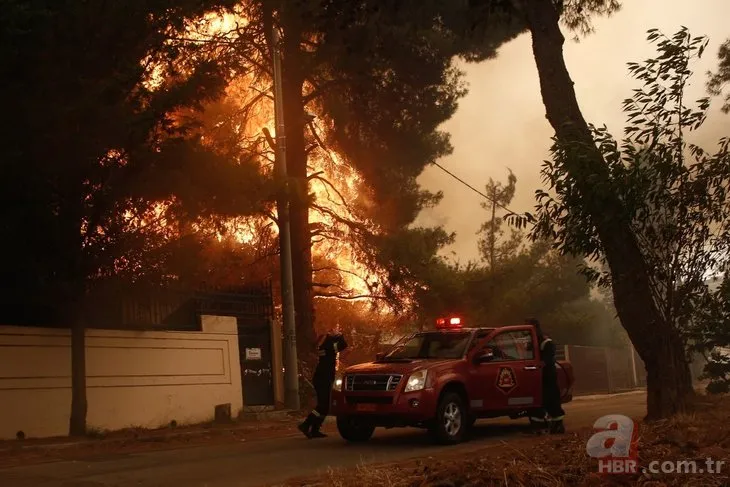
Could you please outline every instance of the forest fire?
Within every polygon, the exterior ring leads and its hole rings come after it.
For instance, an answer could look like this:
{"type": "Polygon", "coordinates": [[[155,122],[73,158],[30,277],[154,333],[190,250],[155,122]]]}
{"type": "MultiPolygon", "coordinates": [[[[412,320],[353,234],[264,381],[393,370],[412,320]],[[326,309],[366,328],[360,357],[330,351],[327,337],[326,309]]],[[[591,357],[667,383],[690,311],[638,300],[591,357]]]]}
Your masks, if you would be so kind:
{"type": "MultiPolygon", "coordinates": [[[[259,0],[198,0],[133,2],[5,2],[3,10],[4,109],[12,121],[3,128],[3,243],[3,311],[0,380],[0,437],[10,450],[30,450],[41,461],[49,459],[37,447],[108,437],[115,445],[150,429],[156,444],[196,429],[208,439],[212,415],[224,436],[253,419],[262,438],[270,436],[256,410],[282,411],[281,442],[297,430],[313,440],[336,428],[345,443],[367,442],[377,427],[430,425],[439,443],[454,445],[471,434],[475,403],[439,360],[453,356],[448,343],[429,348],[424,364],[383,364],[382,353],[415,336],[442,327],[483,326],[519,345],[513,325],[537,316],[557,345],[588,350],[629,363],[628,371],[601,366],[602,391],[636,389],[647,420],[673,433],[688,425],[670,421],[697,412],[703,392],[722,395],[730,391],[730,364],[717,352],[730,346],[730,251],[730,137],[701,148],[724,125],[712,98],[725,97],[721,111],[730,111],[730,39],[719,47],[712,74],[702,56],[711,41],[682,27],[676,33],[646,30],[649,51],[637,42],[642,19],[656,22],[655,5],[611,21],[613,34],[578,55],[578,67],[594,77],[581,87],[560,40],[590,34],[610,13],[620,17],[620,0],[491,2],[294,2],[259,0]],[[329,401],[332,392],[369,391],[405,401],[329,401]],[[532,211],[517,196],[516,174],[534,190],[532,211]],[[487,177],[505,156],[512,165],[506,184],[487,177]],[[507,47],[531,38],[531,59],[515,57],[507,47]],[[395,390],[383,381],[360,380],[371,373],[406,378],[395,390]],[[624,73],[612,68],[617,56],[636,56],[624,73]],[[435,166],[451,179],[423,182],[435,166]],[[579,97],[583,90],[594,109],[588,118],[579,97]],[[535,109],[550,123],[534,131],[535,109]],[[345,340],[319,340],[337,329],[345,340]],[[699,84],[706,97],[685,96],[699,84]],[[518,149],[511,134],[528,134],[518,149]],[[321,422],[327,415],[340,415],[336,425],[321,422]],[[691,78],[698,66],[710,80],[691,78]],[[539,86],[525,87],[526,71],[539,86]],[[603,102],[624,99],[609,111],[603,102]]],[[[195,481],[291,483],[309,471],[356,460],[330,437],[313,448],[294,442],[269,463],[235,445],[214,455],[162,453],[135,468],[111,449],[109,474],[84,468],[24,469],[25,483],[113,482],[121,469],[131,479],[163,485],[195,481]]],[[[680,454],[725,456],[727,430],[706,445],[680,438],[680,454]]],[[[437,482],[454,472],[414,467],[415,477],[391,476],[395,484],[437,482]]],[[[551,462],[573,480],[596,481],[595,472],[551,462]]],[[[695,13],[666,8],[660,23],[668,25],[695,13]]],[[[576,383],[591,382],[594,370],[586,363],[574,367],[576,383]]],[[[553,403],[513,404],[516,417],[525,408],[560,409],[557,394],[553,403]]],[[[706,7],[709,29],[730,14],[706,7]]],[[[396,459],[414,455],[408,445],[388,449],[396,459]]],[[[484,482],[484,472],[475,463],[476,477],[458,480],[484,482]]],[[[477,362],[489,361],[478,349],[466,351],[477,362]]],[[[363,485],[356,472],[349,471],[349,485],[363,485]]],[[[389,470],[370,479],[379,486],[389,470]]]]}
{"type": "MultiPolygon", "coordinates": [[[[358,261],[350,228],[345,222],[358,220],[347,203],[357,200],[363,182],[358,173],[338,153],[324,146],[322,141],[327,139],[324,125],[316,118],[308,124],[309,136],[316,143],[308,152],[308,174],[311,203],[309,218],[312,235],[312,258],[314,264],[315,297],[331,296],[342,297],[352,300],[371,300],[371,288],[379,279],[362,262],[358,261]],[[316,292],[323,286],[337,291],[316,292]]],[[[255,153],[262,173],[269,176],[273,173],[274,153],[263,134],[266,129],[274,137],[276,132],[270,77],[257,74],[246,74],[235,78],[228,86],[223,104],[230,105],[228,113],[232,119],[227,121],[235,132],[242,150],[255,153]]],[[[278,234],[275,208],[267,215],[233,219],[223,224],[227,232],[235,241],[256,248],[274,243],[278,234]],[[268,221],[270,230],[264,243],[259,241],[261,235],[256,232],[268,221]]],[[[192,23],[184,37],[209,42],[234,39],[241,29],[248,25],[243,8],[235,14],[210,14],[192,23]]],[[[258,53],[254,62],[264,65],[269,63],[258,53]]],[[[218,241],[225,237],[218,233],[218,241]]]]}
{"type": "MultiPolygon", "coordinates": [[[[305,126],[307,145],[307,173],[309,197],[309,226],[311,230],[312,293],[315,308],[323,311],[319,317],[339,321],[343,318],[332,316],[334,300],[345,300],[341,304],[363,318],[373,312],[380,316],[376,321],[380,323],[391,309],[387,303],[377,295],[384,278],[382,272],[368,268],[358,257],[358,241],[350,224],[368,224],[358,218],[351,205],[361,199],[365,183],[357,171],[338,153],[324,144],[330,129],[326,117],[314,116],[305,126]]],[[[272,179],[274,170],[275,153],[265,132],[276,138],[273,96],[270,75],[263,67],[271,62],[262,54],[266,49],[259,49],[249,61],[260,67],[235,75],[227,86],[223,98],[204,105],[202,113],[188,112],[180,115],[180,120],[191,119],[199,126],[197,134],[205,145],[219,146],[226,153],[231,154],[231,164],[254,164],[262,177],[272,179]]],[[[207,282],[230,284],[237,282],[253,283],[261,279],[278,280],[278,233],[276,205],[269,201],[252,215],[213,221],[199,221],[188,224],[188,228],[207,241],[202,273],[207,282]]],[[[211,14],[193,21],[179,39],[186,48],[193,44],[191,57],[200,45],[219,56],[249,24],[241,10],[238,15],[226,14],[211,14]]],[[[170,204],[159,204],[147,215],[127,215],[129,227],[156,231],[171,243],[181,229],[171,230],[164,215],[170,204]]],[[[167,69],[148,60],[147,88],[153,90],[164,86],[167,69]]],[[[306,106],[307,112],[317,112],[313,103],[306,106]]],[[[120,262],[118,266],[129,267],[128,263],[120,262]]],[[[185,66],[175,68],[184,72],[185,66]]]]}
{"type": "MultiPolygon", "coordinates": [[[[355,169],[349,165],[334,151],[322,145],[324,128],[315,120],[309,124],[318,145],[309,154],[309,177],[312,200],[309,217],[313,234],[312,241],[313,260],[333,263],[324,269],[329,275],[336,274],[341,282],[328,283],[338,289],[343,297],[366,300],[370,292],[367,283],[373,280],[366,266],[357,260],[349,233],[350,229],[343,221],[357,221],[347,202],[357,199],[362,180],[355,169]]],[[[243,77],[232,83],[228,90],[227,99],[238,108],[241,118],[236,124],[241,139],[258,146],[259,156],[262,171],[269,172],[273,169],[273,152],[262,135],[264,127],[275,137],[274,109],[271,98],[262,95],[267,89],[257,80],[251,77],[243,77]]],[[[230,228],[236,240],[243,243],[254,243],[257,238],[250,218],[230,223],[230,228]]],[[[272,230],[278,235],[278,227],[273,219],[272,230]]],[[[275,208],[271,217],[276,218],[275,208]]]]}

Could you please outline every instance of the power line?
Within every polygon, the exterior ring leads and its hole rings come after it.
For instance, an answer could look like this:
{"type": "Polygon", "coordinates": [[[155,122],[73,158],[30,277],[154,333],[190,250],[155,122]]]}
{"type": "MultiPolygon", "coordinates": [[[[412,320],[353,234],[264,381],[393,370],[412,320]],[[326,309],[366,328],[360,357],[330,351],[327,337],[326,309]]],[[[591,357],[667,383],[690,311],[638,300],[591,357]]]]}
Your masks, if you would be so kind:
{"type": "Polygon", "coordinates": [[[433,162],[433,164],[458,181],[473,191],[494,204],[512,214],[516,213],[507,207],[501,204],[472,186],[436,162],[433,162]]]}

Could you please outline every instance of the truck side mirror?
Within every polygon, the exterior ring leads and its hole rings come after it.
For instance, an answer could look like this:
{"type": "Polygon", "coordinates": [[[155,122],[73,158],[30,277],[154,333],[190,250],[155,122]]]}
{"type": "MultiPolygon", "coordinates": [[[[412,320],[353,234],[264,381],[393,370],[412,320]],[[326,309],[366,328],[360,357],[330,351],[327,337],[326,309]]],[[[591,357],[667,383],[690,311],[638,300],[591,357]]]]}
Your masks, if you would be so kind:
{"type": "Polygon", "coordinates": [[[492,349],[486,349],[476,355],[475,360],[474,359],[475,364],[479,364],[486,363],[491,361],[495,359],[494,353],[492,349]]]}
{"type": "Polygon", "coordinates": [[[380,352],[376,353],[376,361],[379,361],[384,359],[385,357],[385,353],[383,352],[380,352]]]}

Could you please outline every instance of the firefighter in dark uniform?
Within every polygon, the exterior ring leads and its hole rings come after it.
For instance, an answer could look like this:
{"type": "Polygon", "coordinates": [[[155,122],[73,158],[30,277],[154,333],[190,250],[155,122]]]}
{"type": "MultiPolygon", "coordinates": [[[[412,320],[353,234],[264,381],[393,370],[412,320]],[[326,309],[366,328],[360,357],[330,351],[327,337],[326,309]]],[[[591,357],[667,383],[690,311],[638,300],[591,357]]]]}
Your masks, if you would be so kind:
{"type": "Polygon", "coordinates": [[[317,402],[316,406],[298,427],[307,438],[322,438],[326,436],[320,429],[329,411],[331,396],[331,391],[335,380],[336,366],[338,354],[347,348],[347,344],[341,333],[328,333],[319,337],[317,345],[318,361],[312,380],[316,394],[317,402]]]}
{"type": "Polygon", "coordinates": [[[531,415],[531,422],[537,431],[547,429],[550,434],[559,434],[565,432],[563,421],[565,413],[562,407],[560,390],[557,373],[556,348],[553,340],[543,333],[539,321],[535,319],[528,319],[527,323],[535,327],[543,365],[542,372],[542,386],[543,408],[535,415],[531,415]]]}

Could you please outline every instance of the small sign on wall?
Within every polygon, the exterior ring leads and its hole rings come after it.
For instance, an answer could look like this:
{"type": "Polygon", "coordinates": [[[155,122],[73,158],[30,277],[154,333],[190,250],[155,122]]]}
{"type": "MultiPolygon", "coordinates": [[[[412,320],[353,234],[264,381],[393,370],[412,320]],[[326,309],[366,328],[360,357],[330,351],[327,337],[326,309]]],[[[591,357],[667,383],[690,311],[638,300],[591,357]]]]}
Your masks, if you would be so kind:
{"type": "Polygon", "coordinates": [[[246,348],[245,351],[245,359],[248,360],[261,360],[262,356],[261,349],[259,348],[246,348]]]}

